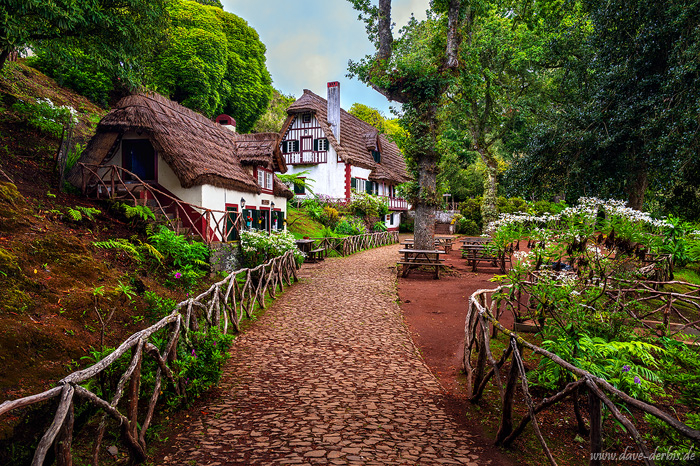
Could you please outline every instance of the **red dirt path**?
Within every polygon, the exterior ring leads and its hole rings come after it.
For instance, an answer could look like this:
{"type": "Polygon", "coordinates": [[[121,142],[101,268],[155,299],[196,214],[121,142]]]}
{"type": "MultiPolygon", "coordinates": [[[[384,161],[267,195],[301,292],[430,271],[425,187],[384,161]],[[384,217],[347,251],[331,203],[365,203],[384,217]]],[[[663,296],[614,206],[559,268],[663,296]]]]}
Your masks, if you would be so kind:
{"type": "MultiPolygon", "coordinates": [[[[399,277],[398,286],[400,305],[415,343],[420,349],[424,359],[449,395],[451,411],[458,420],[486,438],[479,423],[467,417],[467,401],[465,389],[462,385],[464,378],[461,373],[463,348],[464,328],[469,296],[477,290],[494,288],[498,285],[489,280],[496,274],[500,274],[499,269],[488,264],[479,264],[478,271],[473,273],[461,256],[458,244],[450,253],[443,256],[446,266],[438,281],[434,279],[431,271],[411,271],[407,278],[399,277]]],[[[512,324],[505,314],[502,322],[507,325],[512,324]]],[[[484,446],[496,450],[487,440],[484,446]]],[[[508,461],[499,455],[501,461],[508,461]]]]}

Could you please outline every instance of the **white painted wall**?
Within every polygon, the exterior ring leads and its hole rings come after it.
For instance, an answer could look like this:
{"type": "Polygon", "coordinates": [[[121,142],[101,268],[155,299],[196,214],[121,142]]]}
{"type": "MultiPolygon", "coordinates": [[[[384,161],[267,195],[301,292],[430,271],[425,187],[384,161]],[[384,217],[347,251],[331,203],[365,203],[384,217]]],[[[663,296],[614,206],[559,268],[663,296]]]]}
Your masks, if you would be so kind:
{"type": "MultiPolygon", "coordinates": [[[[214,230],[217,220],[223,218],[227,203],[238,205],[240,213],[240,200],[244,197],[247,206],[259,208],[262,204],[262,199],[275,203],[275,210],[283,210],[285,219],[287,214],[286,198],[263,193],[259,194],[217,187],[210,185],[202,185],[189,188],[183,188],[179,179],[168,164],[158,154],[158,184],[170,192],[179,199],[187,203],[213,210],[222,211],[214,214],[209,226],[214,230]]],[[[107,163],[122,166],[121,142],[117,154],[107,163]]],[[[124,134],[123,139],[145,139],[143,135],[133,132],[124,134]]],[[[263,207],[269,207],[269,204],[263,207]]]]}

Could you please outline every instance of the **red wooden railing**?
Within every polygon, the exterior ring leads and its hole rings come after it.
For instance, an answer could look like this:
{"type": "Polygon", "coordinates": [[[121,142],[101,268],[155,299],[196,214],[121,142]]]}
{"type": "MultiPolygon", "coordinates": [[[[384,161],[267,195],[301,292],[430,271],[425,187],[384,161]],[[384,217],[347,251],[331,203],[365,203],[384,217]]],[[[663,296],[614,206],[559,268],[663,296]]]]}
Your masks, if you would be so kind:
{"type": "Polygon", "coordinates": [[[294,153],[284,154],[285,158],[286,165],[305,164],[310,164],[327,163],[327,152],[304,152],[302,153],[294,153]]]}
{"type": "Polygon", "coordinates": [[[148,199],[154,200],[156,204],[155,208],[163,215],[172,229],[180,234],[180,225],[187,227],[207,245],[217,241],[226,241],[234,231],[239,232],[240,228],[240,213],[206,208],[185,202],[157,187],[142,180],[136,175],[120,166],[112,165],[100,165],[79,163],[82,174],[82,193],[86,196],[94,195],[100,199],[123,199],[132,200],[135,204],[144,203],[148,199]],[[174,214],[174,218],[169,217],[174,214]]]}

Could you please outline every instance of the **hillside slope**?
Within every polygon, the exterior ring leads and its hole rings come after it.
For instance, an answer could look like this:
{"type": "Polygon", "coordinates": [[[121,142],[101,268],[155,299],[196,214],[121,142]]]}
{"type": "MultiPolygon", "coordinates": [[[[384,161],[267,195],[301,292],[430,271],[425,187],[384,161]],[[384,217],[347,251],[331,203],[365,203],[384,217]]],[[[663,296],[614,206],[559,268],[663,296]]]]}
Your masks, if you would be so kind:
{"type": "MultiPolygon", "coordinates": [[[[173,269],[134,259],[122,251],[96,248],[93,242],[116,238],[130,238],[134,241],[149,241],[142,230],[105,204],[89,201],[78,194],[61,192],[57,184],[54,157],[60,142],[60,135],[43,129],[41,120],[31,110],[38,99],[50,99],[55,106],[69,105],[77,111],[78,122],[76,134],[78,142],[83,143],[89,139],[97,122],[105,112],[82,97],[58,86],[53,80],[21,63],[9,63],[0,75],[0,402],[42,391],[77,367],[88,363],[91,352],[101,348],[102,328],[101,319],[105,322],[104,347],[114,346],[158,316],[164,298],[183,300],[187,290],[172,283],[167,288],[162,285],[173,275],[173,269]],[[78,222],[71,213],[93,212],[92,219],[87,214],[78,222]]],[[[0,461],[4,450],[2,441],[11,431],[12,417],[4,417],[0,422],[0,461]]]]}

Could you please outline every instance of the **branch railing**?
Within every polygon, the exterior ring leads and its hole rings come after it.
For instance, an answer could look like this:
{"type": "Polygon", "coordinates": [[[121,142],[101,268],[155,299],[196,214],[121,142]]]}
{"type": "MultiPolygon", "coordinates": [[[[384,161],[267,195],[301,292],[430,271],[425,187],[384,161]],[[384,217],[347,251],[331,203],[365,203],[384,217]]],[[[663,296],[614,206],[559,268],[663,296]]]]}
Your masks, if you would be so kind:
{"type": "Polygon", "coordinates": [[[315,238],[314,248],[321,248],[325,250],[325,256],[327,257],[329,252],[333,251],[342,256],[351,255],[361,250],[399,243],[399,233],[396,231],[385,231],[345,237],[340,238],[334,237],[321,237],[315,238]]]}
{"type": "Polygon", "coordinates": [[[121,199],[131,200],[136,204],[144,200],[134,194],[147,193],[146,198],[155,201],[157,211],[163,216],[174,231],[179,232],[181,222],[189,227],[205,244],[209,245],[215,241],[226,241],[234,231],[239,232],[240,227],[241,213],[211,209],[185,202],[169,194],[142,180],[135,174],[117,165],[104,165],[86,164],[82,162],[78,164],[81,170],[82,178],[81,188],[83,195],[87,196],[92,192],[96,193],[96,198],[121,199]],[[171,212],[175,214],[175,218],[170,217],[171,212]]]}
{"type": "Polygon", "coordinates": [[[297,265],[292,250],[254,268],[236,270],[199,295],[179,303],[171,313],[152,326],[133,334],[110,354],[90,367],[77,371],[58,381],[57,386],[41,393],[0,404],[0,416],[17,409],[55,398],[60,398],[52,423],[39,442],[32,462],[33,466],[43,465],[51,445],[55,446],[58,466],[72,465],[71,447],[74,427],[74,402],[78,398],[104,411],[96,434],[92,457],[93,466],[99,464],[101,445],[105,433],[107,417],[113,419],[120,428],[122,439],[134,463],[146,461],[146,433],[152,422],[163,384],[170,382],[178,396],[185,396],[184,383],[176,374],[175,367],[178,345],[186,345],[188,351],[192,346],[190,332],[199,331],[202,325],[207,333],[216,328],[226,335],[231,328],[237,332],[244,317],[251,317],[256,304],[264,309],[266,294],[273,298],[296,280],[297,265]],[[130,351],[131,358],[127,368],[121,376],[111,400],[104,399],[84,386],[89,380],[97,378],[130,351]],[[141,382],[141,367],[146,356],[153,357],[157,367],[154,385],[146,409],[139,414],[139,402],[142,397],[141,382]],[[166,332],[165,347],[159,348],[149,341],[166,332]],[[128,399],[122,403],[125,391],[128,399]]]}
{"type": "MultiPolygon", "coordinates": [[[[463,364],[470,401],[475,403],[480,400],[489,381],[493,379],[498,389],[502,405],[500,425],[496,438],[496,445],[509,446],[523,431],[528,424],[532,423],[536,435],[550,464],[557,464],[539,427],[536,414],[568,398],[572,399],[579,430],[585,430],[578,400],[579,390],[587,389],[590,425],[590,465],[600,465],[602,455],[602,405],[606,406],[614,419],[619,422],[634,441],[644,464],[650,466],[655,464],[654,460],[634,423],[619,409],[613,399],[624,405],[626,411],[637,410],[655,417],[691,440],[700,441],[700,432],[679,421],[674,413],[665,412],[653,405],[637,399],[616,388],[606,380],[578,367],[555,354],[527,341],[515,332],[502,325],[498,318],[508,309],[515,306],[502,296],[514,296],[512,285],[505,285],[492,290],[480,289],[470,296],[465,324],[465,334],[463,364]],[[568,373],[574,381],[557,393],[542,400],[536,404],[530,391],[522,354],[524,349],[552,361],[568,373]],[[513,424],[515,389],[519,377],[522,391],[527,408],[527,412],[514,429],[513,424]],[[497,362],[491,350],[491,338],[499,331],[508,336],[509,344],[497,362]],[[501,370],[510,357],[511,364],[504,385],[501,374],[501,370]],[[478,353],[475,365],[473,365],[473,353],[478,353]]],[[[668,296],[670,303],[675,296],[657,291],[656,300],[668,296]]],[[[697,287],[692,294],[697,298],[697,287]]],[[[691,322],[692,326],[697,327],[698,322],[691,322]]]]}

